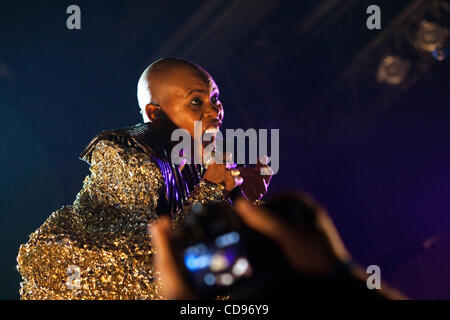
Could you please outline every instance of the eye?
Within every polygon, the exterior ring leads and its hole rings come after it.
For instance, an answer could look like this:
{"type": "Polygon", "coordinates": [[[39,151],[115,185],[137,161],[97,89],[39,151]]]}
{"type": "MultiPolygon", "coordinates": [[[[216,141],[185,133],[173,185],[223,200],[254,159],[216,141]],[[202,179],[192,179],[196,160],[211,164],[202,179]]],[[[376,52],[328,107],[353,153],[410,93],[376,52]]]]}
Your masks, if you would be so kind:
{"type": "Polygon", "coordinates": [[[211,102],[216,105],[221,102],[219,100],[219,95],[217,94],[216,94],[211,98],[211,102]]]}
{"type": "Polygon", "coordinates": [[[191,102],[191,104],[197,106],[201,106],[202,104],[202,100],[199,98],[194,98],[191,102]]]}

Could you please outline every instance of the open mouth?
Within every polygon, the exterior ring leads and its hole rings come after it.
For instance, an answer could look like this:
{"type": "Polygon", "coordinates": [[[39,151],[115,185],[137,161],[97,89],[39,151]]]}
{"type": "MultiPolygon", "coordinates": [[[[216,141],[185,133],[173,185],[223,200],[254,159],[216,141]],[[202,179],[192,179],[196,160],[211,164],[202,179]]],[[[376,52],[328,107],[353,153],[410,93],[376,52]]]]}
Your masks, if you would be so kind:
{"type": "Polygon", "coordinates": [[[215,120],[215,121],[205,128],[203,133],[203,137],[205,137],[206,141],[203,141],[203,145],[208,144],[215,141],[216,135],[220,128],[221,124],[222,123],[218,120],[215,120]]]}
{"type": "Polygon", "coordinates": [[[214,136],[216,135],[219,129],[220,128],[215,126],[211,126],[205,130],[204,134],[206,134],[214,136]]]}

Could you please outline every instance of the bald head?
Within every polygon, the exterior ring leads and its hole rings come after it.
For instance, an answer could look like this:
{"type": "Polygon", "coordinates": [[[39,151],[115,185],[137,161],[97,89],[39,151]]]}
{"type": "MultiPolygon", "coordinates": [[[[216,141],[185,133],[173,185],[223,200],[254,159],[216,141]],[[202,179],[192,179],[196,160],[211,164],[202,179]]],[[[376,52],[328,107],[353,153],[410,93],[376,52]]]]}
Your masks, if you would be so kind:
{"type": "Polygon", "coordinates": [[[191,62],[176,58],[168,57],[159,59],[154,62],[144,70],[138,82],[137,91],[137,97],[139,106],[145,123],[150,121],[146,113],[146,106],[151,103],[160,104],[166,93],[165,87],[173,82],[175,77],[181,73],[179,72],[185,72],[193,74],[207,83],[210,81],[211,77],[206,71],[199,66],[191,62]]]}

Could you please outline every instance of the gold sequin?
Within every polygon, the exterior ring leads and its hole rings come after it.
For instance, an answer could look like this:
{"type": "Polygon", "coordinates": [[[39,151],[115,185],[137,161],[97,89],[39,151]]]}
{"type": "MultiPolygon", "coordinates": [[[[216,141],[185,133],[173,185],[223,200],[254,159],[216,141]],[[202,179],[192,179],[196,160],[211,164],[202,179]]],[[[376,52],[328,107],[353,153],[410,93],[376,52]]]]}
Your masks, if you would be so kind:
{"type": "MultiPolygon", "coordinates": [[[[122,147],[111,141],[103,140],[97,143],[92,155],[90,173],[84,180],[83,186],[72,205],[65,206],[51,214],[42,226],[32,233],[28,242],[20,247],[18,257],[18,270],[22,276],[20,293],[22,299],[161,299],[159,282],[152,269],[152,256],[154,252],[150,244],[150,238],[146,230],[147,224],[158,217],[156,210],[159,198],[164,189],[164,181],[160,171],[147,154],[133,147],[122,147]]],[[[207,199],[223,200],[221,187],[203,183],[196,186],[190,198],[190,204],[207,199]]]]}

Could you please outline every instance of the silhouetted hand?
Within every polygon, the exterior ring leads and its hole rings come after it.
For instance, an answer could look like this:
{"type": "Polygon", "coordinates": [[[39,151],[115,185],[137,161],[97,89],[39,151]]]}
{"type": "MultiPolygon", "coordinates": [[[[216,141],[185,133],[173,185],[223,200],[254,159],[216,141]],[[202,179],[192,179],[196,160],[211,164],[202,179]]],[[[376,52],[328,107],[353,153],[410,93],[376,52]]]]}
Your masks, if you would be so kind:
{"type": "MultiPolygon", "coordinates": [[[[238,200],[235,205],[235,210],[245,224],[252,229],[262,234],[276,242],[282,250],[289,263],[303,277],[328,276],[337,264],[347,262],[351,259],[333,223],[325,210],[306,194],[292,194],[281,197],[267,205],[267,208],[253,206],[248,200],[238,200]]],[[[162,295],[167,299],[192,299],[196,297],[184,280],[179,268],[176,264],[171,244],[172,228],[168,217],[162,217],[149,228],[154,246],[158,251],[155,257],[154,264],[155,270],[161,274],[162,295]]],[[[364,282],[367,276],[359,267],[353,266],[348,274],[354,279],[362,284],[359,288],[364,287],[364,282]]],[[[403,298],[399,293],[386,289],[379,293],[387,298],[403,298]]],[[[319,290],[327,290],[327,288],[319,288],[319,290]]]]}

